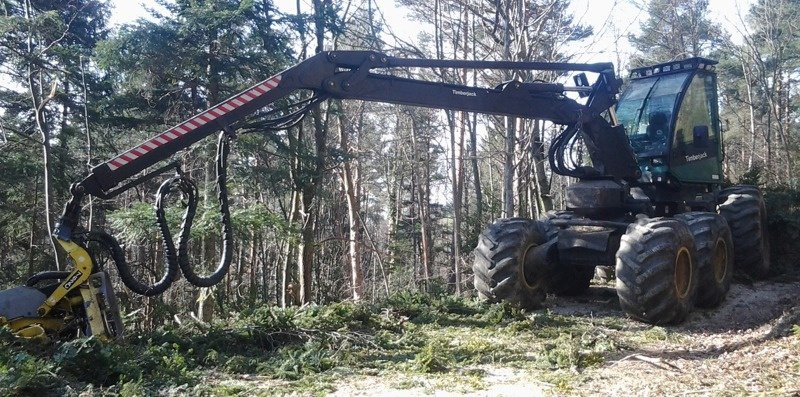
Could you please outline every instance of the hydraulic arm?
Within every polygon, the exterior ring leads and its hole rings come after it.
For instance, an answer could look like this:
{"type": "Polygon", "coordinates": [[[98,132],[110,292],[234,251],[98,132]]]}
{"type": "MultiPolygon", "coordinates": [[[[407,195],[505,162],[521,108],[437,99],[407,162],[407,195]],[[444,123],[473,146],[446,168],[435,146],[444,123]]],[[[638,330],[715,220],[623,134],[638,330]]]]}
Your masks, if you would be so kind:
{"type": "MultiPolygon", "coordinates": [[[[77,265],[70,273],[57,275],[62,281],[38,309],[39,316],[45,316],[68,293],[86,282],[97,269],[86,249],[76,237],[83,198],[87,195],[107,199],[155,176],[171,166],[163,167],[142,176],[143,171],[214,133],[221,131],[218,154],[218,179],[223,221],[223,260],[212,276],[204,278],[181,266],[189,281],[197,285],[210,286],[221,280],[230,261],[232,235],[224,186],[228,141],[233,135],[239,121],[255,113],[267,116],[269,128],[283,129],[299,121],[310,107],[328,98],[355,99],[545,120],[566,127],[552,145],[549,155],[554,172],[577,177],[634,181],[638,176],[638,166],[622,126],[618,125],[613,110],[621,84],[610,63],[583,64],[573,63],[467,61],[394,58],[377,52],[361,51],[339,51],[321,53],[251,87],[93,168],[87,177],[71,187],[72,197],[66,205],[54,232],[56,239],[77,265]],[[584,73],[576,75],[574,87],[558,83],[510,81],[493,88],[485,88],[397,77],[387,72],[397,68],[454,68],[568,71],[598,73],[598,79],[590,86],[584,73]],[[263,110],[268,106],[287,99],[300,90],[312,92],[310,98],[295,104],[291,111],[275,116],[278,110],[263,110]],[[573,147],[583,141],[591,160],[591,167],[579,165],[573,147]],[[569,90],[587,99],[581,103],[567,96],[569,90]]],[[[164,236],[167,261],[171,272],[176,271],[176,262],[186,262],[186,241],[194,212],[192,201],[196,195],[196,187],[187,177],[179,175],[162,184],[158,197],[159,225],[164,236]],[[191,197],[177,250],[163,218],[162,196],[176,191],[191,197]]],[[[126,286],[141,294],[153,295],[164,291],[174,277],[170,273],[154,286],[141,285],[123,277],[126,286]]],[[[125,261],[114,238],[107,235],[101,239],[110,245],[117,261],[125,261]]]]}
{"type": "Polygon", "coordinates": [[[377,52],[359,51],[324,52],[263,81],[94,168],[88,176],[76,186],[78,194],[88,194],[98,197],[108,197],[114,186],[217,131],[229,129],[234,123],[299,90],[311,90],[320,99],[334,98],[355,99],[546,120],[566,126],[576,126],[589,136],[593,160],[612,168],[602,174],[623,179],[635,178],[636,163],[632,153],[623,153],[629,161],[609,161],[628,149],[619,146],[609,154],[597,149],[617,131],[610,132],[613,127],[600,115],[614,106],[620,85],[611,63],[582,64],[572,63],[465,61],[393,58],[377,52]],[[569,87],[556,83],[535,82],[531,83],[509,82],[492,89],[402,78],[372,71],[402,67],[441,68],[518,69],[565,71],[585,71],[598,73],[599,77],[594,85],[569,87]],[[578,91],[589,98],[584,106],[563,94],[569,90],[578,91]]]}

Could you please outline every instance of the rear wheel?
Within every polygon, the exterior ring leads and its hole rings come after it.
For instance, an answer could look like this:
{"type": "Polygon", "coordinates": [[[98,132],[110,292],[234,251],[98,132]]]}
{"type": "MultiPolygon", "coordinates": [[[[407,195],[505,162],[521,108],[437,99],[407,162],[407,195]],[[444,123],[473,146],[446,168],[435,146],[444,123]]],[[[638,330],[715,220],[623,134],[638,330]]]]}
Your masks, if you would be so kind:
{"type": "Polygon", "coordinates": [[[767,227],[766,211],[763,199],[757,188],[750,186],[736,186],[723,190],[720,195],[722,203],[718,206],[719,212],[726,220],[731,230],[734,249],[734,263],[738,269],[755,278],[763,278],[768,275],[770,268],[770,254],[767,227]]]}
{"type": "Polygon", "coordinates": [[[547,242],[547,228],[544,222],[519,218],[499,219],[481,234],[475,253],[475,259],[473,265],[475,287],[480,296],[493,302],[506,301],[521,307],[530,309],[539,307],[545,298],[546,274],[541,263],[536,263],[534,256],[535,249],[547,242]]]}
{"type": "Polygon", "coordinates": [[[729,290],[733,273],[733,243],[731,232],[725,219],[716,213],[702,212],[692,212],[679,215],[675,217],[681,219],[687,224],[695,240],[698,278],[698,289],[696,301],[697,306],[707,308],[716,307],[724,300],[729,290]]]}
{"type": "Polygon", "coordinates": [[[756,186],[752,185],[736,185],[723,189],[720,193],[723,203],[727,197],[732,194],[749,194],[759,196],[761,195],[760,189],[756,186]]]}
{"type": "Polygon", "coordinates": [[[695,248],[692,235],[685,223],[677,219],[657,218],[649,219],[645,218],[631,224],[621,239],[616,261],[616,287],[621,307],[632,317],[653,324],[672,324],[682,322],[693,308],[697,287],[697,279],[695,265],[695,248]]]}

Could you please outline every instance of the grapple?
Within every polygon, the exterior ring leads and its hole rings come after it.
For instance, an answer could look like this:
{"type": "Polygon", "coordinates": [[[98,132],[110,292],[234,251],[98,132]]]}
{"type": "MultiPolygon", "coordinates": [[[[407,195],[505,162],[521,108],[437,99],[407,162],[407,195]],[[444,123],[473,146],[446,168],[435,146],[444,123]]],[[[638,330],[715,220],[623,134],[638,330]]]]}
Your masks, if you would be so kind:
{"type": "Polygon", "coordinates": [[[0,291],[0,326],[7,326],[18,335],[27,338],[72,338],[80,335],[87,336],[93,335],[105,340],[120,339],[123,334],[123,326],[116,297],[106,272],[100,271],[90,275],[86,281],[71,288],[45,312],[42,308],[64,282],[69,282],[70,272],[45,272],[35,275],[29,279],[26,285],[0,291]]]}

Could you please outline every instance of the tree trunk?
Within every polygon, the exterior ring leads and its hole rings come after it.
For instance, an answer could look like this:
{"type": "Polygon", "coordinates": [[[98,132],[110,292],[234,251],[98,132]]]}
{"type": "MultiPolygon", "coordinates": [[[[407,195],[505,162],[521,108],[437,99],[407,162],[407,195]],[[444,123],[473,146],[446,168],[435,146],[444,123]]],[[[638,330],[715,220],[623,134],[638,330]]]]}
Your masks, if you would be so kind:
{"type": "Polygon", "coordinates": [[[327,135],[327,127],[323,122],[320,110],[318,106],[312,113],[314,129],[315,159],[311,180],[307,182],[301,191],[300,208],[300,219],[302,227],[301,236],[301,241],[298,245],[298,262],[299,300],[301,304],[310,303],[312,294],[312,266],[315,254],[316,215],[319,207],[314,203],[319,188],[322,182],[324,172],[327,135]]]}
{"type": "Polygon", "coordinates": [[[523,119],[517,118],[515,127],[520,143],[514,146],[513,189],[514,202],[513,217],[525,217],[525,185],[529,175],[526,171],[527,166],[525,146],[526,136],[525,123],[523,119]]]}
{"type": "Polygon", "coordinates": [[[514,180],[515,166],[514,162],[516,142],[515,135],[515,119],[511,117],[506,117],[505,126],[505,148],[503,166],[503,181],[502,185],[503,197],[503,204],[502,217],[512,217],[514,214],[514,180]]]}
{"type": "Polygon", "coordinates": [[[481,183],[479,163],[477,153],[478,140],[477,139],[477,121],[474,114],[470,128],[470,138],[469,153],[473,177],[473,189],[475,197],[475,212],[474,216],[476,220],[474,234],[478,235],[481,231],[484,220],[483,211],[484,201],[481,183]]]}
{"type": "Polygon", "coordinates": [[[38,217],[38,196],[39,175],[36,175],[33,185],[33,202],[31,207],[33,210],[31,214],[30,233],[28,252],[28,277],[32,276],[35,272],[35,258],[34,253],[37,240],[37,226],[36,222],[38,217]]]}
{"type": "Polygon", "coordinates": [[[358,176],[356,172],[353,168],[354,162],[353,151],[350,145],[349,132],[346,118],[340,103],[339,109],[338,123],[341,146],[341,149],[345,152],[346,158],[342,165],[343,170],[341,174],[343,189],[344,187],[347,203],[349,232],[348,237],[349,258],[351,277],[351,284],[352,300],[359,301],[363,298],[364,292],[364,277],[361,265],[362,249],[362,240],[359,231],[361,227],[359,220],[360,208],[360,198],[356,188],[358,176]]]}
{"type": "Polygon", "coordinates": [[[27,79],[29,93],[36,126],[40,136],[42,153],[44,198],[46,228],[54,259],[56,270],[63,270],[54,238],[49,233],[53,230],[52,213],[52,202],[53,194],[51,174],[51,148],[50,144],[51,136],[45,113],[46,104],[55,94],[56,86],[54,82],[50,94],[45,98],[43,77],[41,69],[35,69],[34,54],[34,24],[32,12],[32,5],[30,1],[25,1],[25,16],[30,28],[27,32],[27,53],[31,60],[28,64],[27,79]]]}
{"type": "Polygon", "coordinates": [[[255,229],[250,234],[251,240],[249,245],[248,260],[250,267],[250,276],[248,289],[249,301],[252,305],[257,301],[258,291],[258,282],[257,275],[259,274],[256,269],[259,269],[256,252],[257,242],[258,240],[255,229]]]}
{"type": "Polygon", "coordinates": [[[550,185],[545,167],[544,134],[543,121],[537,120],[532,121],[534,127],[532,132],[533,136],[533,143],[531,149],[531,161],[533,168],[533,180],[536,193],[537,205],[539,212],[544,213],[553,209],[552,197],[550,195],[550,185]]]}
{"type": "MultiPolygon", "coordinates": [[[[85,77],[84,60],[82,54],[79,59],[82,83],[83,105],[84,115],[84,125],[86,141],[86,165],[89,170],[92,166],[92,149],[93,145],[91,132],[90,131],[88,111],[88,104],[87,89],[85,77]]],[[[95,197],[89,196],[88,199],[88,203],[87,230],[91,231],[92,229],[94,213],[93,198],[95,197]]]]}
{"type": "Polygon", "coordinates": [[[750,75],[750,70],[746,66],[745,62],[742,58],[741,64],[742,66],[742,70],[745,80],[745,85],[747,96],[749,115],[750,150],[747,162],[747,170],[752,172],[754,165],[754,157],[756,149],[756,139],[755,116],[755,106],[753,102],[753,98],[750,75]]]}
{"type": "MultiPolygon", "coordinates": [[[[503,163],[503,181],[502,185],[503,197],[503,205],[502,216],[511,218],[514,214],[514,180],[515,166],[514,162],[516,142],[516,119],[511,117],[505,117],[505,155],[503,163]]],[[[512,60],[512,53],[511,48],[512,36],[511,27],[512,4],[506,4],[506,9],[503,16],[503,60],[509,61],[512,60]]],[[[506,80],[512,80],[515,74],[511,71],[506,71],[505,76],[506,80]]]]}
{"type": "Polygon", "coordinates": [[[421,246],[421,267],[423,283],[426,292],[431,275],[431,252],[430,197],[430,155],[428,139],[420,139],[419,129],[416,121],[412,117],[412,147],[414,163],[414,170],[413,175],[417,175],[419,179],[416,184],[416,189],[412,190],[412,195],[416,195],[416,200],[419,208],[419,212],[418,216],[420,224],[421,246]],[[420,153],[424,153],[424,158],[420,157],[420,153]]]}
{"type": "MultiPolygon", "coordinates": [[[[293,272],[292,265],[293,263],[291,259],[293,255],[294,245],[291,239],[286,242],[284,249],[281,268],[280,299],[281,307],[287,307],[287,298],[288,294],[287,289],[290,282],[290,276],[293,272]]],[[[292,194],[288,224],[293,225],[296,223],[299,216],[299,207],[300,195],[298,191],[294,191],[292,194]]],[[[294,162],[300,162],[296,158],[294,162]]]]}

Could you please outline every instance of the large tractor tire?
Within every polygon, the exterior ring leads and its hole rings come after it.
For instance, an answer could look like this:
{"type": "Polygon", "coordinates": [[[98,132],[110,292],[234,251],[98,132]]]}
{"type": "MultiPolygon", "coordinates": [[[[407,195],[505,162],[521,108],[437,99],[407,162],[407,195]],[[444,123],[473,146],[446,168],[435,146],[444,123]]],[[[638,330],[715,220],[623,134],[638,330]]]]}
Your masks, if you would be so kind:
{"type": "Polygon", "coordinates": [[[492,302],[506,301],[523,308],[530,309],[538,308],[545,298],[546,275],[541,266],[535,262],[533,253],[535,248],[547,242],[547,224],[543,222],[519,218],[510,218],[497,221],[481,234],[475,253],[473,267],[475,288],[480,296],[492,302]]]}
{"type": "Polygon", "coordinates": [[[736,268],[755,278],[764,278],[769,274],[770,266],[770,254],[766,211],[763,199],[757,188],[750,186],[735,186],[723,190],[720,195],[721,203],[718,208],[720,213],[726,220],[731,230],[734,248],[734,261],[736,268]]]}
{"type": "Polygon", "coordinates": [[[673,324],[682,322],[693,308],[698,282],[697,272],[695,268],[695,246],[693,237],[689,229],[683,221],[669,218],[643,218],[630,225],[621,239],[620,246],[616,256],[616,288],[620,304],[623,310],[633,317],[652,324],[673,324]]]}
{"type": "Polygon", "coordinates": [[[762,195],[761,194],[760,190],[757,186],[751,185],[736,185],[724,189],[719,193],[723,203],[727,197],[732,194],[750,194],[758,196],[762,195]]]}
{"type": "Polygon", "coordinates": [[[731,232],[726,220],[719,214],[707,212],[690,212],[675,216],[687,224],[694,238],[696,249],[696,266],[698,277],[698,290],[695,304],[699,307],[708,308],[716,307],[723,302],[729,290],[734,270],[734,245],[731,232]]]}

